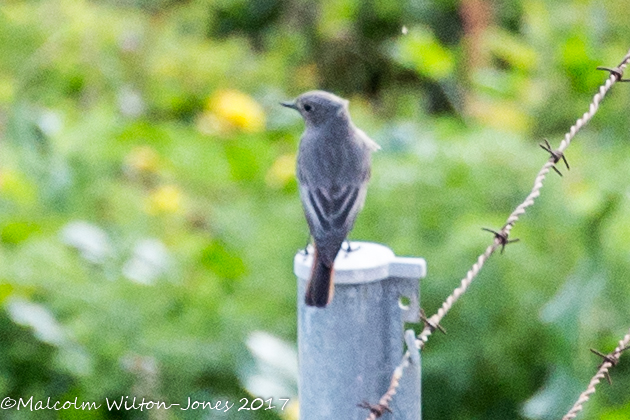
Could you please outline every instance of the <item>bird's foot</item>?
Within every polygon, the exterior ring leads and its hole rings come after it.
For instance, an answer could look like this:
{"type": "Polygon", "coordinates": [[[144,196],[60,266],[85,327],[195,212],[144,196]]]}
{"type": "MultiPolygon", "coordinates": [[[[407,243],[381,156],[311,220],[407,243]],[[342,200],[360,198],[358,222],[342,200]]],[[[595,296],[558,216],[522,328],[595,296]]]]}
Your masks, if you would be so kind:
{"type": "Polygon", "coordinates": [[[310,239],[311,239],[310,234],[303,249],[299,251],[302,255],[307,256],[311,253],[309,251],[310,239]]]}
{"type": "Polygon", "coordinates": [[[359,244],[354,247],[352,247],[351,242],[347,240],[345,240],[344,243],[347,246],[344,248],[342,243],[342,249],[347,253],[345,254],[349,254],[352,252],[358,251],[360,248],[359,244]]]}

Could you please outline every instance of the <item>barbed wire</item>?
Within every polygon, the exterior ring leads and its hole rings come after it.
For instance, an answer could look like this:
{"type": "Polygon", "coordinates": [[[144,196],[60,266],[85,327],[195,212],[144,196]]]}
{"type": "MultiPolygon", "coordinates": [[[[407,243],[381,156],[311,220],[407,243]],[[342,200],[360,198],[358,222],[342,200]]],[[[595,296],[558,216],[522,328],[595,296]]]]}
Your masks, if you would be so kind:
{"type": "MultiPolygon", "coordinates": [[[[415,341],[415,349],[408,349],[403,356],[401,362],[395,369],[392,375],[389,388],[376,405],[363,404],[371,411],[366,420],[376,420],[385,412],[390,410],[389,404],[396,393],[405,368],[410,365],[411,351],[422,350],[432,333],[439,328],[440,322],[449,311],[457,300],[465,293],[472,282],[477,276],[485,263],[499,247],[502,252],[506,245],[516,240],[509,240],[509,235],[514,225],[525,212],[528,207],[532,206],[539,195],[547,175],[552,168],[557,171],[555,166],[561,159],[566,163],[564,153],[577,133],[590,121],[597,111],[602,100],[615,83],[619,81],[629,81],[623,78],[623,73],[630,60],[630,49],[619,65],[614,68],[597,68],[608,71],[610,75],[594,96],[588,110],[579,118],[565,135],[558,148],[554,151],[549,147],[540,146],[550,153],[550,157],[537,174],[532,190],[522,203],[510,214],[501,230],[497,232],[490,230],[494,235],[494,242],[481,254],[462,280],[460,284],[444,302],[434,315],[424,321],[425,326],[415,341]]],[[[545,146],[549,146],[547,141],[545,146]]]]}
{"type": "Polygon", "coordinates": [[[589,383],[586,390],[582,392],[576,402],[566,415],[561,420],[570,420],[575,418],[580,411],[582,411],[584,403],[589,400],[590,396],[596,392],[596,386],[600,383],[601,379],[606,378],[610,381],[609,373],[609,369],[613,367],[618,363],[620,355],[623,351],[627,350],[630,343],[630,331],[619,341],[618,345],[612,353],[605,355],[592,350],[595,353],[601,356],[604,360],[600,365],[597,372],[593,377],[589,383]]]}

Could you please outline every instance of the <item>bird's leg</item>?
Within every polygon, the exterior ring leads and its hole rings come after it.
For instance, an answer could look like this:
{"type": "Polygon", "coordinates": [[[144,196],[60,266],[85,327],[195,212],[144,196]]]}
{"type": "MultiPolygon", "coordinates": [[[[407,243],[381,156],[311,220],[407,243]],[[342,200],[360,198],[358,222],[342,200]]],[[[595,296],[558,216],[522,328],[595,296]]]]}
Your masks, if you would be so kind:
{"type": "Polygon", "coordinates": [[[303,250],[302,249],[301,253],[306,256],[309,255],[308,247],[310,243],[311,236],[309,233],[309,237],[308,235],[307,240],[303,250]]]}
{"type": "MultiPolygon", "coordinates": [[[[350,241],[346,239],[344,242],[346,244],[346,248],[343,250],[347,253],[346,254],[356,251],[360,249],[360,246],[356,246],[355,248],[352,248],[351,243],[350,241]]],[[[343,249],[343,245],[342,248],[343,249]]]]}

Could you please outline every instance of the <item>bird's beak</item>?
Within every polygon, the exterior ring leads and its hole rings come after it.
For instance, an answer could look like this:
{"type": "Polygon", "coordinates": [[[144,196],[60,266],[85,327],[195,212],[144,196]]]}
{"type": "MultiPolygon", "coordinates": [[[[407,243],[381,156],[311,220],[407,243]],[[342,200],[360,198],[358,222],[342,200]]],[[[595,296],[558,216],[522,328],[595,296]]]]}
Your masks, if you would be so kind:
{"type": "Polygon", "coordinates": [[[281,105],[285,107],[290,108],[297,110],[299,110],[298,109],[297,105],[295,101],[291,102],[280,102],[281,105]]]}

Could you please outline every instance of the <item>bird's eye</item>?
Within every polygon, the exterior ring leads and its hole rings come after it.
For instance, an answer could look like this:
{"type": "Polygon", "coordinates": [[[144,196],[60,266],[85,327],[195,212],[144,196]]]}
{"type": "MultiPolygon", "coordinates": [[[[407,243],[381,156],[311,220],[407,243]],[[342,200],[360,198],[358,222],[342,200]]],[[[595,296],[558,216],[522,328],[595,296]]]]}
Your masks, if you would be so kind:
{"type": "Polygon", "coordinates": [[[304,110],[308,112],[312,110],[314,108],[311,105],[307,104],[306,104],[303,106],[304,110]]]}

